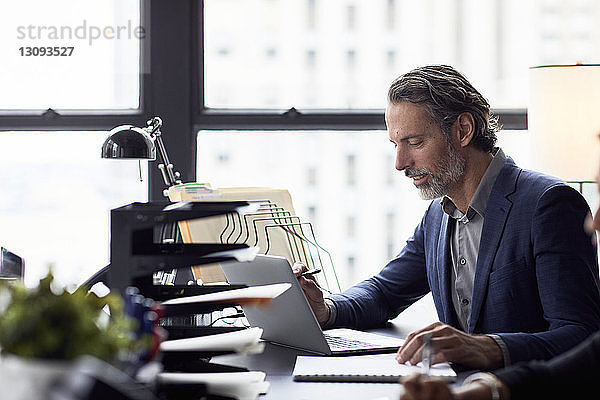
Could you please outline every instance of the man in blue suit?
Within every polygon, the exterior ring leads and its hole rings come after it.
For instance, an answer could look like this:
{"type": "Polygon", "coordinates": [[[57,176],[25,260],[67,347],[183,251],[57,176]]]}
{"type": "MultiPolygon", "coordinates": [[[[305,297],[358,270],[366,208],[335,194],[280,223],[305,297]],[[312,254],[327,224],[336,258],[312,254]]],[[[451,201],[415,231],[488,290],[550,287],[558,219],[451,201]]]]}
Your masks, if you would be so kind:
{"type": "MultiPolygon", "coordinates": [[[[398,362],[420,362],[425,337],[430,336],[434,352],[433,362],[451,361],[475,368],[493,369],[523,360],[548,359],[571,348],[600,328],[600,286],[595,245],[583,227],[590,208],[579,193],[558,179],[520,168],[495,145],[497,128],[496,119],[490,117],[489,105],[480,93],[456,70],[447,66],[427,66],[409,72],[398,78],[389,88],[386,121],[390,140],[396,148],[396,168],[412,179],[422,198],[433,200],[404,249],[375,276],[325,300],[313,276],[299,277],[300,282],[319,321],[324,328],[341,326],[359,328],[375,327],[396,316],[431,290],[440,321],[410,334],[397,356],[398,362]]],[[[306,267],[295,264],[295,272],[299,275],[306,267]]]]}

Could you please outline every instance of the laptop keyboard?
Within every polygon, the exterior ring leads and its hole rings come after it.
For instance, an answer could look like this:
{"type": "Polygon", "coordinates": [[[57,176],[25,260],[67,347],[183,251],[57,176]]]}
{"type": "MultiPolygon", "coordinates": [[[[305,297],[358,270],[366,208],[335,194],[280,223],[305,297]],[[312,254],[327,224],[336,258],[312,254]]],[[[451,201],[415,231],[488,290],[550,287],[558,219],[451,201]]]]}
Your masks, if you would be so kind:
{"type": "Polygon", "coordinates": [[[324,333],[325,338],[328,344],[332,350],[343,349],[360,349],[382,347],[375,344],[357,340],[342,337],[334,336],[324,333]]]}

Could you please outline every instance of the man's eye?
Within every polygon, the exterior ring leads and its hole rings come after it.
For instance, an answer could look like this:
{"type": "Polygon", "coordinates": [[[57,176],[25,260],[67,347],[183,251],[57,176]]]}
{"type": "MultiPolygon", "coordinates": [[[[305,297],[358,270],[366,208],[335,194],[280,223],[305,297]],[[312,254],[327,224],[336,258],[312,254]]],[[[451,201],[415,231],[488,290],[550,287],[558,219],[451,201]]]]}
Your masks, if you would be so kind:
{"type": "Polygon", "coordinates": [[[423,141],[421,140],[417,140],[415,141],[409,141],[408,144],[413,147],[417,147],[421,145],[422,145],[423,141]]]}

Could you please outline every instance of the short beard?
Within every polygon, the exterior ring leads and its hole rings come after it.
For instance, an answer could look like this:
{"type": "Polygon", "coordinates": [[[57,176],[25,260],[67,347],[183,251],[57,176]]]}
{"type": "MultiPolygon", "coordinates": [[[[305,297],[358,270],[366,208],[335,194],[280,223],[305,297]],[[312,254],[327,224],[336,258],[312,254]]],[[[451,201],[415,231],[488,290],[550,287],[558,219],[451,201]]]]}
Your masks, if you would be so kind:
{"type": "Polygon", "coordinates": [[[448,142],[447,152],[446,157],[439,161],[435,166],[438,173],[434,173],[427,169],[405,169],[405,175],[422,175],[426,174],[430,176],[430,181],[418,186],[420,197],[424,200],[432,200],[447,195],[450,188],[453,184],[457,182],[463,177],[466,163],[465,159],[456,152],[452,145],[448,142]]]}

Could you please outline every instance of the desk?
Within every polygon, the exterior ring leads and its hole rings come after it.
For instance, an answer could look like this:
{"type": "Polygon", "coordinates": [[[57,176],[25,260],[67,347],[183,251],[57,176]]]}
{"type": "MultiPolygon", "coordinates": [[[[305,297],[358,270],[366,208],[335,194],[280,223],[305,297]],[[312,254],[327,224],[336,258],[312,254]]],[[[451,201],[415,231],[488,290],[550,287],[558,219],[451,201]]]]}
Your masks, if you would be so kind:
{"type": "MultiPolygon", "coordinates": [[[[385,399],[394,400],[398,399],[403,389],[400,384],[380,383],[345,383],[323,382],[294,382],[292,373],[297,355],[315,355],[310,353],[267,343],[263,353],[254,355],[230,355],[214,357],[213,362],[244,367],[250,370],[257,370],[265,372],[267,376],[266,380],[270,382],[270,388],[267,394],[258,399],[295,400],[327,399],[360,400],[381,400],[385,399]]],[[[371,332],[386,334],[392,336],[403,337],[407,336],[400,328],[393,326],[383,329],[371,330],[371,332]]],[[[459,381],[464,379],[464,375],[459,374],[459,381]]]]}

